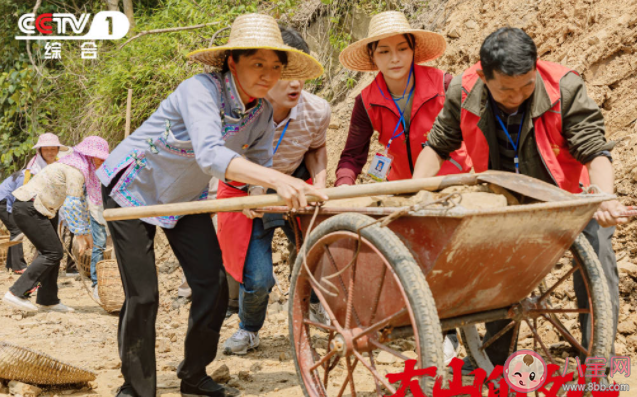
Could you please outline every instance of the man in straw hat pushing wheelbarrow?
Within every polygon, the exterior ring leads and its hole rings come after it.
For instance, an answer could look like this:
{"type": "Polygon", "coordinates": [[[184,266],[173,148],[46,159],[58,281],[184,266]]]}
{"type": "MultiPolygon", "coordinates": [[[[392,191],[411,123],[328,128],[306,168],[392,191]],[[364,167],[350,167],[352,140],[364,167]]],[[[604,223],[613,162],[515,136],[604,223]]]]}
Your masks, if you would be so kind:
{"type": "MultiPolygon", "coordinates": [[[[218,72],[197,75],[183,82],[140,127],[116,148],[99,172],[106,209],[192,201],[206,198],[209,179],[212,175],[223,181],[234,181],[275,189],[291,208],[306,206],[306,194],[326,198],[322,193],[300,180],[268,168],[272,163],[274,129],[271,105],[263,98],[279,79],[305,80],[317,77],[324,71],[318,61],[303,52],[284,45],[276,20],[266,15],[250,14],[238,17],[232,25],[229,41],[226,45],[192,52],[188,58],[218,68],[218,72]]],[[[156,392],[155,323],[158,306],[158,288],[153,245],[155,225],[162,227],[192,289],[192,302],[185,344],[185,357],[177,370],[183,396],[232,396],[240,394],[237,390],[217,384],[206,373],[206,367],[216,356],[220,329],[225,316],[228,299],[227,283],[218,241],[209,214],[181,215],[108,222],[126,296],[120,315],[118,340],[124,384],[118,391],[118,396],[154,396],[156,392]]]]}

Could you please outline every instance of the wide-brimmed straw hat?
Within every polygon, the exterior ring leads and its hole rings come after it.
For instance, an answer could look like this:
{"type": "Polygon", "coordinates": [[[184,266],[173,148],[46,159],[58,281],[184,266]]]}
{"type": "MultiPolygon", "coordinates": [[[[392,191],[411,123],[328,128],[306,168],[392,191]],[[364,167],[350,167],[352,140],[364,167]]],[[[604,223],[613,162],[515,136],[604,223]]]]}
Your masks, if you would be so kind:
{"type": "Polygon", "coordinates": [[[228,54],[227,50],[258,49],[265,49],[283,51],[287,53],[288,63],[284,68],[281,75],[281,79],[288,80],[306,80],[318,77],[323,73],[323,67],[317,60],[310,55],[284,44],[279,27],[275,19],[268,15],[256,14],[246,14],[236,18],[232,25],[230,35],[227,44],[191,52],[187,56],[192,60],[221,69],[228,54]]]}
{"type": "Polygon", "coordinates": [[[358,41],[350,45],[340,53],[339,60],[346,68],[355,71],[376,71],[379,69],[370,58],[367,48],[367,44],[400,34],[411,34],[415,37],[414,60],[415,64],[421,64],[435,59],[441,56],[444,52],[446,48],[446,41],[442,35],[432,32],[424,30],[411,28],[410,24],[403,13],[396,11],[386,11],[378,14],[371,19],[367,38],[358,41]]]}
{"type": "Polygon", "coordinates": [[[45,133],[39,136],[38,141],[33,147],[33,149],[37,149],[43,147],[59,147],[63,152],[69,149],[60,143],[58,136],[52,133],[45,133]]]}

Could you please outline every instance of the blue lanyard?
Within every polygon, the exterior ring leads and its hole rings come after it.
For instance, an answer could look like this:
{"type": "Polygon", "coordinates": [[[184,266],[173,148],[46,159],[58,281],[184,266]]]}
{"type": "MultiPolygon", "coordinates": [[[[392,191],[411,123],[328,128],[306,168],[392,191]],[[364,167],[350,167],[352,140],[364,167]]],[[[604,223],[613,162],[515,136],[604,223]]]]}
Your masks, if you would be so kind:
{"type": "Polygon", "coordinates": [[[513,147],[515,152],[514,159],[514,163],[516,171],[519,175],[519,167],[518,148],[520,140],[521,132],[524,120],[525,113],[522,114],[522,118],[520,122],[519,129],[517,137],[517,141],[518,142],[514,143],[505,125],[497,113],[497,110],[494,106],[494,113],[498,122],[499,122],[509,141],[513,147]]]}
{"type": "MultiPolygon", "coordinates": [[[[404,110],[401,110],[396,100],[389,94],[398,111],[400,117],[397,123],[390,139],[386,148],[386,152],[388,153],[391,144],[393,140],[399,137],[404,134],[406,129],[407,129],[406,124],[404,117],[404,110]],[[397,131],[402,122],[403,129],[400,133],[396,134],[397,131]]],[[[412,76],[414,71],[414,66],[412,62],[412,64],[407,83],[402,96],[398,99],[400,100],[404,98],[412,76]]],[[[415,90],[415,82],[409,93],[405,105],[405,109],[408,105],[411,97],[415,90]]],[[[378,88],[381,94],[387,100],[379,86],[378,88]]]]}
{"type": "Polygon", "coordinates": [[[277,152],[278,148],[281,143],[290,123],[291,119],[288,119],[288,120],[284,128],[280,137],[274,150],[273,155],[277,152]]]}

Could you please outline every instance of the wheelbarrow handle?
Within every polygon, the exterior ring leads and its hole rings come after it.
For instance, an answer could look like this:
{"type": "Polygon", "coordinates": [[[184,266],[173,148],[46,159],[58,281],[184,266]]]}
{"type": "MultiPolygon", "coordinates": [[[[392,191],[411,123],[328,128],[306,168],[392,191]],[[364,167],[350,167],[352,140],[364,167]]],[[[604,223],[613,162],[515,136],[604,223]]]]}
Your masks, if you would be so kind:
{"type": "MultiPolygon", "coordinates": [[[[240,211],[244,209],[253,209],[266,207],[287,205],[284,199],[275,194],[251,196],[234,198],[178,203],[133,207],[110,209],[104,210],[104,220],[109,221],[165,216],[175,216],[193,214],[240,211]]],[[[371,184],[345,186],[323,189],[322,191],[331,200],[371,196],[415,193],[421,190],[434,191],[457,185],[476,185],[478,180],[475,174],[458,174],[453,175],[395,181],[371,184]]],[[[322,201],[319,197],[311,196],[306,196],[309,203],[322,201]]]]}

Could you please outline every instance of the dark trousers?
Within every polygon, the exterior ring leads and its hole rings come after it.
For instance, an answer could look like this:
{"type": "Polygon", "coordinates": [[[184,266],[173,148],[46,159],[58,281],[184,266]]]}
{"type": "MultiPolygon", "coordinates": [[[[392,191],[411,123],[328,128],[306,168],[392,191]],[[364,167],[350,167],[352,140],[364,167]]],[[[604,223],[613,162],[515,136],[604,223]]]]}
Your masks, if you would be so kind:
{"type": "MultiPolygon", "coordinates": [[[[23,252],[23,244],[19,244],[9,248],[6,261],[6,268],[15,271],[21,270],[26,268],[26,263],[23,252]]],[[[21,233],[21,231],[15,223],[13,215],[7,211],[6,199],[5,200],[0,201],[0,219],[10,233],[11,240],[21,233]]]]}
{"type": "MultiPolygon", "coordinates": [[[[598,257],[607,280],[611,300],[614,330],[612,335],[613,341],[611,355],[614,355],[614,343],[616,336],[618,321],[620,296],[619,291],[619,278],[616,259],[612,246],[612,237],[616,228],[603,228],[593,218],[582,232],[593,248],[598,257]]],[[[508,353],[513,333],[513,328],[485,349],[494,365],[504,365],[508,357],[508,353]]],[[[581,275],[579,271],[573,274],[573,282],[579,308],[588,308],[588,295],[581,275]]],[[[580,314],[579,318],[582,331],[582,346],[587,349],[592,325],[587,314],[580,314]]],[[[511,320],[500,320],[485,324],[487,331],[483,340],[487,340],[506,326],[511,320]]]]}
{"type": "MultiPolygon", "coordinates": [[[[126,384],[130,384],[138,395],[152,397],[156,396],[155,323],[159,304],[157,275],[155,265],[154,240],[156,227],[138,220],[108,222],[122,279],[125,295],[125,301],[120,312],[118,335],[119,352],[122,363],[122,373],[126,384]]],[[[208,214],[183,216],[174,229],[164,229],[169,242],[183,270],[187,281],[192,290],[192,301],[185,342],[185,358],[178,367],[177,377],[196,383],[206,375],[206,368],[215,358],[221,329],[228,303],[228,290],[221,252],[211,219],[208,214]]],[[[111,186],[102,188],[105,210],[120,207],[109,195],[116,178],[111,186]]]]}
{"type": "Polygon", "coordinates": [[[57,282],[61,260],[63,256],[63,247],[56,232],[57,217],[50,219],[38,212],[31,201],[27,202],[16,200],[13,207],[13,216],[18,227],[38,250],[39,254],[10,289],[13,294],[19,297],[29,296],[38,283],[42,285],[37,294],[36,303],[43,305],[55,305],[59,303],[57,282]]]}

